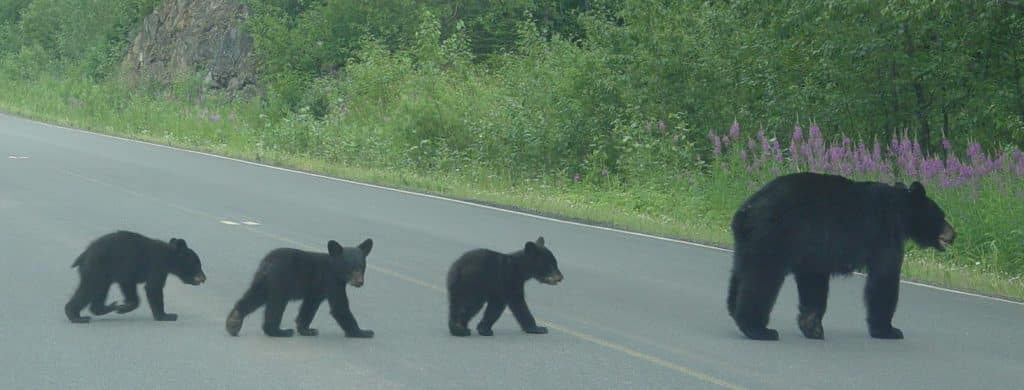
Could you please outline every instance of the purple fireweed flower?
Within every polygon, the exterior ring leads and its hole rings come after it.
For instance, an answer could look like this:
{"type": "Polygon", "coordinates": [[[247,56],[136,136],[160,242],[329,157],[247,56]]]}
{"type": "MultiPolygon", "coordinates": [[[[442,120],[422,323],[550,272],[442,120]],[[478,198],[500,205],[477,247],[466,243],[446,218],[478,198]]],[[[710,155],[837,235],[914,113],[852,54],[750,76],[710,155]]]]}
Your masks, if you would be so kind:
{"type": "Polygon", "coordinates": [[[951,171],[955,171],[959,170],[960,161],[959,160],[956,156],[957,155],[951,155],[946,158],[946,170],[951,171]]]}
{"type": "Polygon", "coordinates": [[[943,137],[942,142],[941,141],[943,149],[948,152],[949,151],[953,148],[952,147],[951,143],[947,138],[943,137]]]}
{"type": "Polygon", "coordinates": [[[798,143],[803,140],[803,131],[801,127],[797,124],[794,128],[792,133],[791,140],[798,143]]]}
{"type": "Polygon", "coordinates": [[[943,169],[943,162],[938,157],[934,157],[921,160],[920,175],[922,179],[927,180],[932,178],[938,175],[943,169]]]}
{"type": "Polygon", "coordinates": [[[713,146],[713,154],[716,158],[721,155],[722,147],[723,142],[722,142],[721,138],[717,136],[714,132],[709,132],[708,136],[712,142],[713,146]]]}
{"type": "Polygon", "coordinates": [[[740,150],[739,154],[741,161],[747,162],[747,154],[745,150],[740,150]]]}
{"type": "Polygon", "coordinates": [[[771,146],[770,142],[766,137],[763,129],[759,129],[757,133],[757,138],[761,145],[761,153],[766,156],[768,156],[772,154],[771,146]]]}
{"type": "Polygon", "coordinates": [[[733,139],[738,139],[740,132],[740,126],[738,122],[739,121],[734,120],[729,130],[729,136],[733,139]]]}
{"type": "Polygon", "coordinates": [[[912,153],[912,145],[911,141],[906,133],[905,133],[900,141],[898,153],[901,155],[907,155],[912,153]]]}
{"type": "Polygon", "coordinates": [[[968,165],[960,165],[959,177],[961,180],[961,182],[968,180],[974,177],[977,171],[972,167],[968,165]]]}
{"type": "Polygon", "coordinates": [[[809,143],[804,143],[801,147],[800,152],[804,159],[808,165],[808,169],[810,169],[815,160],[813,152],[812,147],[809,143]]]}
{"type": "Polygon", "coordinates": [[[939,185],[939,186],[945,188],[950,187],[954,184],[953,183],[952,179],[947,175],[943,175],[940,180],[939,185]]]}
{"type": "Polygon", "coordinates": [[[969,157],[973,158],[982,154],[982,150],[980,144],[976,142],[972,142],[967,148],[966,151],[966,155],[969,157]]]}

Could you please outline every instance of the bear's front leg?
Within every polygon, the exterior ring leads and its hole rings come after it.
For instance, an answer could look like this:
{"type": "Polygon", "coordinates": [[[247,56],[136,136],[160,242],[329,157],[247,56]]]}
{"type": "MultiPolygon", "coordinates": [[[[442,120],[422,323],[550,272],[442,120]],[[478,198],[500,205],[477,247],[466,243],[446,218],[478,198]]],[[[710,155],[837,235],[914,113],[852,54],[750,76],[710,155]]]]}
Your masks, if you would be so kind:
{"type": "Polygon", "coordinates": [[[171,313],[166,313],[164,310],[164,303],[162,290],[163,286],[151,286],[147,284],[145,289],[148,301],[152,312],[153,318],[157,321],[174,321],[178,318],[177,314],[171,313]]]}
{"type": "Polygon", "coordinates": [[[140,301],[137,290],[137,286],[133,283],[123,284],[125,283],[118,283],[123,295],[125,299],[124,303],[117,306],[115,311],[119,314],[124,314],[132,311],[138,308],[140,301]]]}
{"type": "Polygon", "coordinates": [[[275,297],[268,299],[264,309],[265,316],[263,326],[264,333],[268,336],[273,337],[292,337],[294,334],[294,330],[290,329],[285,330],[280,328],[282,318],[287,302],[286,298],[275,297]]]}
{"type": "Polygon", "coordinates": [[[870,337],[882,339],[900,339],[904,338],[903,332],[899,329],[892,326],[892,320],[897,305],[899,290],[899,276],[887,273],[875,272],[869,272],[868,278],[865,288],[865,298],[868,314],[867,319],[870,337]]]}
{"type": "Polygon", "coordinates": [[[371,330],[360,329],[356,320],[350,310],[348,299],[344,288],[336,288],[328,292],[328,302],[330,306],[332,316],[343,330],[346,337],[355,338],[372,338],[375,333],[371,330]]]}
{"type": "Polygon", "coordinates": [[[524,332],[531,334],[544,334],[548,333],[548,329],[537,325],[535,320],[526,303],[523,289],[522,286],[510,292],[506,298],[508,307],[514,316],[524,332]]]}
{"type": "Polygon", "coordinates": [[[489,298],[483,317],[477,325],[476,329],[478,334],[484,336],[493,336],[492,326],[498,319],[506,307],[505,301],[499,296],[493,296],[489,298]]]}

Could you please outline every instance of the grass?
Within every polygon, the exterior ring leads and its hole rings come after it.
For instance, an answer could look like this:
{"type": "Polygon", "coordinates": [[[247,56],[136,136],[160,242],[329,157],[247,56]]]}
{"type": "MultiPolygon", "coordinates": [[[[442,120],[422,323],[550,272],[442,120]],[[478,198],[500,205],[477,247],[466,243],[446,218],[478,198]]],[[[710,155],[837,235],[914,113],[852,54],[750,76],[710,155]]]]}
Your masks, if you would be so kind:
{"type": "MultiPolygon", "coordinates": [[[[267,125],[260,115],[261,107],[255,103],[210,99],[197,104],[187,92],[147,94],[129,91],[111,84],[95,84],[44,77],[31,81],[0,78],[0,110],[33,119],[105,133],[364,182],[435,194],[605,226],[699,242],[727,248],[731,245],[728,223],[737,195],[722,193],[724,189],[735,190],[736,185],[723,185],[708,177],[684,177],[677,180],[674,188],[577,183],[569,179],[544,179],[513,181],[482,168],[465,168],[416,172],[384,166],[363,165],[334,161],[309,153],[283,151],[265,144],[260,136],[267,125]]],[[[904,278],[939,286],[1024,301],[1024,282],[1021,278],[994,271],[989,267],[978,267],[945,261],[932,251],[911,250],[904,267],[904,278]]]]}

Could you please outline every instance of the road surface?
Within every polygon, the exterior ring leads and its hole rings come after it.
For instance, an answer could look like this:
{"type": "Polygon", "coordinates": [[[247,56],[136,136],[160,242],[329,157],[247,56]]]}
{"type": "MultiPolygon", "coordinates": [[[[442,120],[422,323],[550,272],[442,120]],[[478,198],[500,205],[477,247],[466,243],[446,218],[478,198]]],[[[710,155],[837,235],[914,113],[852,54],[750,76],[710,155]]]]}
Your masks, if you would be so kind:
{"type": "MultiPolygon", "coordinates": [[[[804,339],[795,325],[797,294],[789,278],[771,319],[783,338],[778,342],[756,342],[742,338],[725,311],[725,293],[731,255],[727,251],[552,220],[89,133],[0,115],[0,347],[0,389],[220,388],[515,389],[689,389],[714,388],[785,389],[1020,389],[1024,384],[1024,305],[904,284],[895,322],[908,336],[902,341],[873,340],[867,335],[861,298],[862,276],[833,280],[824,342],[804,339]],[[377,332],[374,339],[346,339],[322,306],[314,322],[321,336],[269,339],[260,331],[261,310],[249,317],[239,338],[225,334],[224,316],[246,287],[262,254],[281,245],[324,251],[329,238],[353,246],[369,236],[375,240],[364,288],[348,290],[359,325],[377,332]],[[187,286],[171,277],[165,292],[168,311],[180,314],[177,322],[152,322],[146,303],[132,314],[97,317],[88,325],[71,325],[61,310],[78,280],[70,264],[91,239],[117,229],[134,230],[158,238],[182,237],[201,255],[209,281],[200,287],[187,286]],[[524,335],[507,311],[496,324],[494,337],[453,338],[447,334],[444,283],[447,267],[462,251],[481,246],[509,252],[541,234],[556,255],[566,280],[555,288],[530,281],[526,298],[537,318],[552,331],[547,335],[524,335]]],[[[299,304],[291,303],[284,326],[290,328],[299,304]]],[[[110,300],[122,299],[114,287],[110,300]]]]}

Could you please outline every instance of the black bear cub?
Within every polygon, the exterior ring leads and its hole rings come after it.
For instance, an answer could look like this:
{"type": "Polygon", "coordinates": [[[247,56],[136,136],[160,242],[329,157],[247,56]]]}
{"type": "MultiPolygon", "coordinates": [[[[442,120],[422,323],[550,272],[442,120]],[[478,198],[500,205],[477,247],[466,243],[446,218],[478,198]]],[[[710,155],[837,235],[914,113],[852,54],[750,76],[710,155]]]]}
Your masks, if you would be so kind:
{"type": "Polygon", "coordinates": [[[476,328],[479,335],[488,336],[494,335],[491,328],[500,316],[507,305],[525,333],[540,334],[547,333],[547,329],[537,325],[525,302],[524,291],[525,282],[531,279],[536,279],[542,283],[554,285],[563,280],[563,276],[557,266],[557,262],[552,252],[545,247],[544,238],[540,237],[534,242],[527,242],[522,250],[505,254],[486,249],[476,249],[465,253],[453,263],[447,275],[447,285],[450,308],[449,315],[449,331],[454,336],[469,336],[468,321],[478,313],[486,302],[488,307],[476,328]]]}
{"type": "Polygon", "coordinates": [[[768,183],[743,203],[735,214],[731,225],[735,243],[734,261],[727,297],[728,312],[744,335],[756,340],[778,340],[778,331],[767,328],[769,316],[786,274],[794,273],[799,296],[798,327],[808,339],[824,339],[822,319],[825,314],[830,276],[847,274],[866,267],[867,277],[864,295],[870,337],[885,339],[902,339],[903,332],[891,324],[896,309],[905,241],[910,240],[922,247],[930,247],[942,251],[955,240],[955,230],[946,222],[944,212],[926,193],[920,182],[913,182],[909,189],[902,183],[892,185],[876,182],[856,182],[840,176],[810,173],[799,173],[779,177],[768,183]]]}
{"type": "Polygon", "coordinates": [[[122,314],[135,310],[140,304],[136,284],[145,283],[145,291],[154,319],[160,321],[175,321],[178,315],[164,312],[163,290],[168,274],[173,274],[186,284],[199,285],[206,280],[199,257],[182,239],[172,238],[168,242],[152,239],[137,233],[126,231],[118,231],[103,236],[93,241],[71,266],[78,267],[81,283],[65,307],[65,313],[72,323],[88,323],[91,317],[80,315],[80,311],[88,305],[94,315],[103,315],[115,311],[122,314]],[[118,283],[124,297],[124,303],[119,305],[105,303],[111,283],[118,283]]]}
{"type": "Polygon", "coordinates": [[[314,336],[318,334],[317,330],[309,327],[322,301],[326,298],[330,306],[330,313],[344,331],[346,337],[371,338],[374,334],[373,330],[360,329],[350,309],[346,289],[346,283],[358,288],[363,285],[367,257],[373,245],[372,239],[367,239],[355,248],[344,248],[334,240],[328,241],[328,253],[309,252],[290,248],[275,249],[266,255],[257,269],[251,285],[229,314],[226,321],[226,331],[233,336],[238,336],[244,318],[261,306],[265,305],[263,328],[265,335],[273,337],[291,337],[295,332],[291,329],[284,330],[280,328],[283,313],[288,301],[302,300],[296,322],[298,333],[303,336],[314,336]]]}

